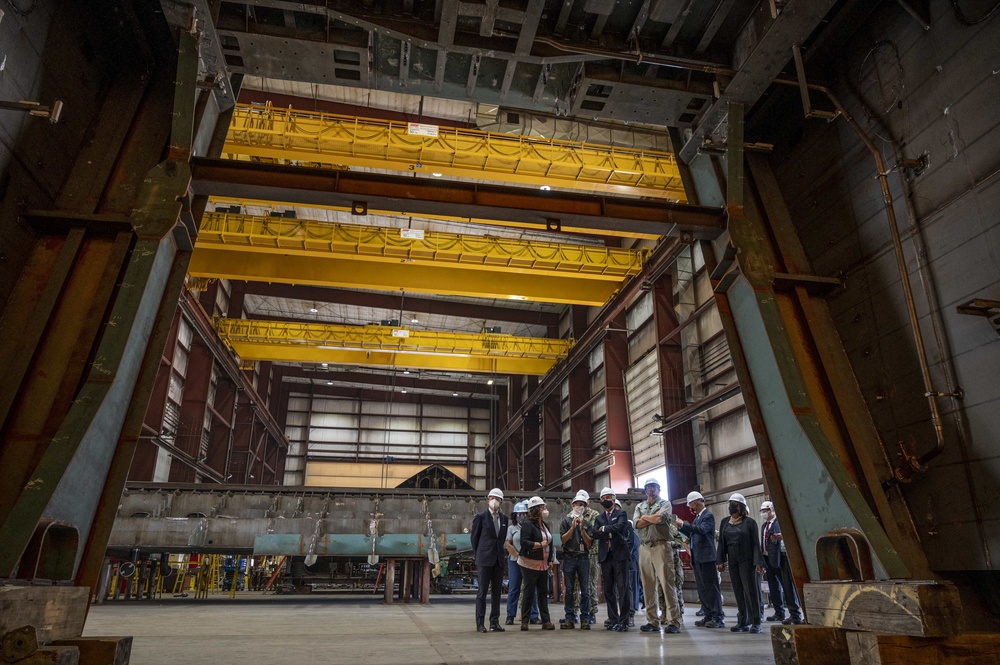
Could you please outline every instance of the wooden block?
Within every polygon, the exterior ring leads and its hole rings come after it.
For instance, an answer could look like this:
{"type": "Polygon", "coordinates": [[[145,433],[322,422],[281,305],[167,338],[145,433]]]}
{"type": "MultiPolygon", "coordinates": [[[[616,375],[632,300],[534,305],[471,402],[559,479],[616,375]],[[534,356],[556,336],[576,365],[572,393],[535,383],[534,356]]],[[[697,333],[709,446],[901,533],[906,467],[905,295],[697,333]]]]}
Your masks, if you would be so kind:
{"type": "Polygon", "coordinates": [[[771,640],[776,665],[841,665],[849,661],[846,631],[830,627],[803,625],[795,626],[775,625],[771,627],[771,640]]]}
{"type": "Polygon", "coordinates": [[[39,643],[46,644],[55,640],[76,637],[82,634],[91,590],[87,587],[69,586],[2,586],[0,590],[0,635],[29,624],[35,627],[39,643]]]}
{"type": "Polygon", "coordinates": [[[894,635],[878,635],[870,633],[848,633],[847,639],[851,665],[1000,665],[1000,633],[970,633],[943,638],[924,638],[894,635]]]}
{"type": "Polygon", "coordinates": [[[960,633],[963,625],[961,604],[958,591],[953,585],[929,582],[899,581],[901,582],[807,583],[804,588],[803,603],[810,624],[883,634],[906,635],[918,637],[946,637],[960,633]]]}
{"type": "Polygon", "coordinates": [[[133,637],[127,637],[82,637],[59,641],[54,644],[66,646],[76,646],[80,652],[80,665],[128,665],[133,637]]]}
{"type": "Polygon", "coordinates": [[[41,647],[33,655],[28,658],[18,662],[17,665],[79,665],[80,661],[80,652],[76,647],[68,646],[58,646],[56,647],[41,647]]]}

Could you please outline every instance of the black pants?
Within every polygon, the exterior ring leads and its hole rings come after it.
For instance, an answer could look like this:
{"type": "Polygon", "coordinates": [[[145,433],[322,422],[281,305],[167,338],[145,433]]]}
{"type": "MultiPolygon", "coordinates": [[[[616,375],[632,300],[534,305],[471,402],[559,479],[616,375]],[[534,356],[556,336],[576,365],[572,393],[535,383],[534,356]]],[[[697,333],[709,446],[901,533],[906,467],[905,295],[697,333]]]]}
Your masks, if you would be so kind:
{"type": "Polygon", "coordinates": [[[760,578],[752,561],[736,561],[730,559],[728,565],[732,584],[738,607],[737,624],[741,626],[760,625],[761,621],[760,592],[760,578]]]}
{"type": "Polygon", "coordinates": [[[497,565],[489,566],[480,566],[477,571],[478,587],[476,599],[476,626],[484,626],[486,606],[486,594],[491,591],[491,604],[490,625],[499,624],[500,616],[500,603],[503,577],[506,564],[506,560],[500,560],[497,565]]]}
{"type": "Polygon", "coordinates": [[[776,616],[784,617],[786,608],[789,616],[793,618],[801,618],[800,608],[798,602],[797,595],[787,557],[781,556],[781,566],[772,566],[768,557],[765,557],[766,564],[766,574],[769,590],[770,602],[776,616]]]}
{"type": "Polygon", "coordinates": [[[628,583],[628,560],[616,561],[609,558],[601,563],[603,589],[607,605],[608,617],[612,625],[627,623],[631,609],[631,591],[628,583]]]}
{"type": "Polygon", "coordinates": [[[551,621],[548,605],[548,580],[549,576],[547,570],[536,570],[522,567],[523,578],[521,598],[521,615],[523,623],[527,623],[531,613],[533,599],[537,598],[538,613],[540,620],[544,623],[550,623],[551,621]]]}
{"type": "Polygon", "coordinates": [[[717,566],[714,561],[698,563],[693,564],[697,589],[706,620],[716,619],[721,621],[723,617],[721,602],[721,594],[717,566]]]}

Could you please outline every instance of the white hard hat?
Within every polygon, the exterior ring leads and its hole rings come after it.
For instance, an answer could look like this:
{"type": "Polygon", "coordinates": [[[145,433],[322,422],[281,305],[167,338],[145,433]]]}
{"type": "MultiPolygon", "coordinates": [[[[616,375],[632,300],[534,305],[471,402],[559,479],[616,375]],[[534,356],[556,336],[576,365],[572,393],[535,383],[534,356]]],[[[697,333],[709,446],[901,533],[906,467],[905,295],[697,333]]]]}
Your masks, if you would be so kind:
{"type": "Polygon", "coordinates": [[[615,498],[614,505],[619,507],[620,509],[622,506],[621,502],[617,499],[616,500],[615,498]]]}
{"type": "Polygon", "coordinates": [[[498,488],[494,488],[489,491],[488,497],[496,497],[502,501],[504,498],[503,492],[498,488]]]}
{"type": "Polygon", "coordinates": [[[603,497],[607,495],[615,496],[615,492],[609,487],[604,487],[600,492],[600,496],[603,497]]]}
{"type": "Polygon", "coordinates": [[[590,498],[588,493],[584,490],[579,490],[570,504],[574,504],[578,502],[589,503],[590,498]]]}
{"type": "Polygon", "coordinates": [[[645,481],[644,486],[644,488],[651,486],[649,485],[654,485],[658,488],[660,487],[660,483],[659,482],[656,478],[649,478],[645,481]]]}
{"type": "Polygon", "coordinates": [[[748,508],[746,500],[742,494],[734,493],[727,499],[731,502],[737,502],[743,505],[748,508]]]}
{"type": "Polygon", "coordinates": [[[544,506],[545,502],[540,496],[534,496],[529,499],[527,503],[527,507],[529,510],[537,506],[544,506]]]}
{"type": "Polygon", "coordinates": [[[703,501],[704,503],[704,498],[702,494],[696,491],[691,491],[687,496],[686,504],[690,505],[695,500],[703,501]]]}
{"type": "Polygon", "coordinates": [[[760,509],[761,511],[768,510],[774,510],[774,506],[772,502],[770,501],[764,501],[761,505],[760,509]]]}

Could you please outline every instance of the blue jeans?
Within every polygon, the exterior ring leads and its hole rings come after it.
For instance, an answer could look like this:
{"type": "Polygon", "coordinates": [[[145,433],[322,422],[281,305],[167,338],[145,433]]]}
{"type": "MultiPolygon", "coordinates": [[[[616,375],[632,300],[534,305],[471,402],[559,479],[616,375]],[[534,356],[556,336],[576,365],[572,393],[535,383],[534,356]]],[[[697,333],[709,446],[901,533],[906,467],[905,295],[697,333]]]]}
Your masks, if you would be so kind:
{"type": "MultiPolygon", "coordinates": [[[[590,568],[590,562],[588,556],[565,556],[561,564],[565,583],[565,617],[567,622],[577,623],[574,598],[576,584],[579,583],[581,597],[580,602],[581,613],[585,612],[582,608],[590,608],[589,582],[590,568]]],[[[589,612],[583,616],[589,620],[589,612]]]]}
{"type": "MultiPolygon", "coordinates": [[[[515,562],[508,559],[508,586],[507,609],[507,617],[513,619],[517,614],[522,587],[523,576],[521,567],[515,562]]],[[[538,619],[537,597],[533,599],[530,615],[529,619],[538,619]]]]}

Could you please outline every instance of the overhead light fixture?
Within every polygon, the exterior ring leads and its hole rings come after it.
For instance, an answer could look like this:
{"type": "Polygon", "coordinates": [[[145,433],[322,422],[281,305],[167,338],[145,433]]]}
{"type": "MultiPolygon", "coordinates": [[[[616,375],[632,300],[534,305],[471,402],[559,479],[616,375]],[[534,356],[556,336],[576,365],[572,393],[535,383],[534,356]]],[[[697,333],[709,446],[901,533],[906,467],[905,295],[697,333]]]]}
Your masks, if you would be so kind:
{"type": "Polygon", "coordinates": [[[327,385],[333,385],[333,381],[329,381],[328,380],[327,385]]]}
{"type": "Polygon", "coordinates": [[[317,311],[319,311],[315,303],[309,308],[309,312],[314,314],[319,312],[317,311]]]}
{"type": "Polygon", "coordinates": [[[539,188],[543,191],[550,191],[551,189],[551,187],[547,185],[543,185],[539,188]]]}
{"type": "Polygon", "coordinates": [[[401,393],[406,394],[408,392],[405,388],[401,390],[401,393]]]}
{"type": "Polygon", "coordinates": [[[411,321],[411,323],[419,323],[419,320],[415,318],[412,318],[411,321]]]}
{"type": "Polygon", "coordinates": [[[324,363],[326,362],[322,363],[321,362],[321,367],[325,367],[324,368],[328,367],[328,363],[324,363]]]}
{"type": "Polygon", "coordinates": [[[432,175],[434,177],[442,177],[442,173],[433,172],[432,175]]]}
{"type": "Polygon", "coordinates": [[[403,371],[404,376],[410,374],[410,371],[405,369],[403,371]]]}
{"type": "Polygon", "coordinates": [[[490,386],[494,384],[494,380],[493,379],[489,379],[487,382],[487,385],[491,385],[490,386]]]}
{"type": "Polygon", "coordinates": [[[453,396],[457,397],[460,394],[457,392],[453,392],[453,396]]]}
{"type": "Polygon", "coordinates": [[[507,297],[509,298],[507,299],[516,300],[527,300],[527,296],[515,295],[511,295],[507,297]]]}

